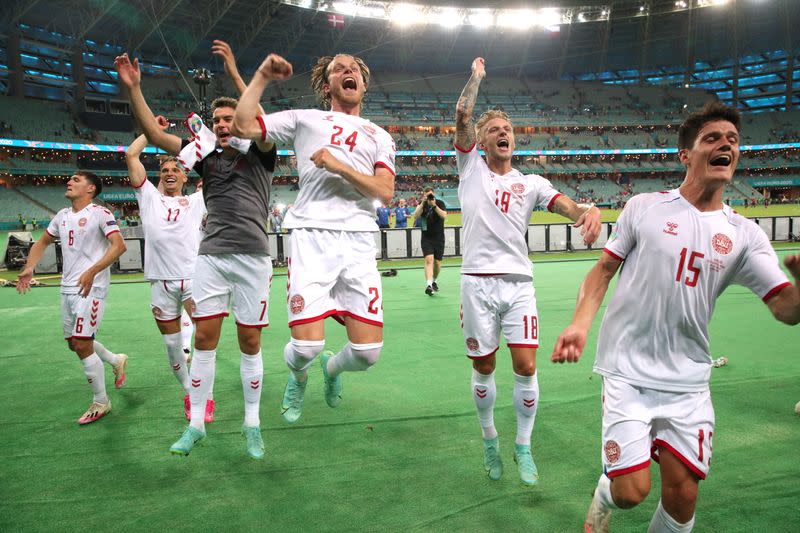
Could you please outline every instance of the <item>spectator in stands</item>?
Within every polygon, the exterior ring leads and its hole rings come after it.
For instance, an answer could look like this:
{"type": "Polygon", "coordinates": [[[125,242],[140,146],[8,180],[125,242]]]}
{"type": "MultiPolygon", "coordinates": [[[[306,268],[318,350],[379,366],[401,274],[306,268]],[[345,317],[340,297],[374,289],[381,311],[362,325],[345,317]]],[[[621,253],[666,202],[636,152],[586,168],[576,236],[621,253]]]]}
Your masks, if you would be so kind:
{"type": "Polygon", "coordinates": [[[412,215],[411,211],[406,204],[406,200],[401,198],[398,203],[398,206],[394,209],[395,223],[395,228],[407,228],[408,218],[412,215]]]}

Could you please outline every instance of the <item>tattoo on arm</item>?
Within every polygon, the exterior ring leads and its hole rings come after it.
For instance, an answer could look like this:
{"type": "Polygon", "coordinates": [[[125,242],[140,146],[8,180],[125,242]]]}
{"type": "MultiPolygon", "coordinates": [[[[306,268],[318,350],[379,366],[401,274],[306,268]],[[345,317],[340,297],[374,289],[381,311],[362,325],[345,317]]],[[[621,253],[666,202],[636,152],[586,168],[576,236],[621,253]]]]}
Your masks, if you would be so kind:
{"type": "Polygon", "coordinates": [[[465,149],[471,146],[475,141],[475,133],[472,118],[473,111],[476,101],[479,87],[481,80],[473,74],[465,86],[458,100],[456,112],[456,144],[465,149]]]}

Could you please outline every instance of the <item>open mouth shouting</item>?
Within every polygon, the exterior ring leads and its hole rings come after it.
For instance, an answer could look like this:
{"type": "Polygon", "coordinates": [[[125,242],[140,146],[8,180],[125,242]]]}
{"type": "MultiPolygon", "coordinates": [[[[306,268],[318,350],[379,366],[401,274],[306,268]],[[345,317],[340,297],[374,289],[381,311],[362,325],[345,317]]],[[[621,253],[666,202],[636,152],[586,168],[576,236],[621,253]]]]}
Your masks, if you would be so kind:
{"type": "Polygon", "coordinates": [[[506,151],[509,149],[510,145],[509,139],[505,138],[502,138],[498,140],[496,145],[498,149],[502,151],[506,151]]]}
{"type": "Polygon", "coordinates": [[[731,154],[726,153],[722,153],[715,156],[709,162],[712,167],[722,168],[726,168],[732,165],[733,159],[731,154]]]}
{"type": "Polygon", "coordinates": [[[357,91],[358,87],[358,84],[354,76],[347,76],[342,81],[342,88],[346,91],[357,91]]]}

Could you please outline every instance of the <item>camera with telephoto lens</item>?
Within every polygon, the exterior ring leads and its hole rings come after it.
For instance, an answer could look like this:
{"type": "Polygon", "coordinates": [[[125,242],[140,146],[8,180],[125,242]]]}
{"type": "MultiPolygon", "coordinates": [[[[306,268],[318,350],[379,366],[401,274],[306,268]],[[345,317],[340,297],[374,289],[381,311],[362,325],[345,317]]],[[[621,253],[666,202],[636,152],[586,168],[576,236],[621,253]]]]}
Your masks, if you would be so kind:
{"type": "Polygon", "coordinates": [[[427,200],[429,201],[433,201],[435,199],[435,195],[433,193],[429,193],[427,196],[427,200]]]}

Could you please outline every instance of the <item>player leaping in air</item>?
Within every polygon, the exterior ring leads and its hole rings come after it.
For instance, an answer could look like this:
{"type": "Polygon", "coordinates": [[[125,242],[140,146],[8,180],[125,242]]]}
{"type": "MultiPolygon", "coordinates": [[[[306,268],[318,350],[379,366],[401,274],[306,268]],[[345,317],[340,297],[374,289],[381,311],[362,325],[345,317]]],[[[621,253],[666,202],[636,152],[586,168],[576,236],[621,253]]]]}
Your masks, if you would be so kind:
{"type": "Polygon", "coordinates": [[[496,394],[494,374],[501,330],[510,349],[514,376],[513,401],[517,416],[517,429],[514,457],[521,481],[531,486],[538,481],[538,472],[531,453],[531,437],[539,400],[536,360],[540,329],[533,283],[532,264],[528,256],[526,233],[533,209],[539,206],[573,220],[589,246],[597,239],[601,227],[599,209],[580,205],[557,191],[547,179],[537,175],[525,175],[512,167],[515,138],[513,125],[505,112],[494,110],[485,111],[473,124],[473,112],[480,84],[486,74],[483,58],[476,58],[472,65],[472,74],[457,103],[455,148],[459,179],[458,196],[461,204],[464,236],[461,285],[462,323],[467,355],[473,362],[471,389],[484,439],[484,465],[491,480],[499,480],[503,468],[493,416],[496,394]],[[485,161],[478,152],[479,147],[486,153],[485,161]]]}
{"type": "Polygon", "coordinates": [[[312,70],[311,85],[327,110],[289,110],[266,115],[260,114],[257,104],[269,80],[281,79],[291,72],[291,65],[278,55],[270,54],[261,64],[242,97],[236,112],[233,128],[235,135],[261,141],[293,145],[297,158],[300,190],[296,202],[285,218],[284,227],[293,230],[290,237],[291,251],[288,290],[288,308],[291,337],[284,350],[284,356],[290,371],[282,404],[284,419],[293,423],[300,417],[307,380],[307,370],[324,346],[324,319],[332,315],[346,325],[348,341],[338,354],[324,353],[320,358],[323,373],[325,399],[330,407],[339,406],[342,393],[342,372],[365,371],[375,364],[381,353],[383,319],[381,281],[377,268],[373,232],[378,229],[374,219],[374,199],[388,206],[394,192],[395,168],[395,144],[386,131],[360,116],[362,101],[369,83],[370,71],[360,58],[344,54],[320,58],[312,70]]]}

